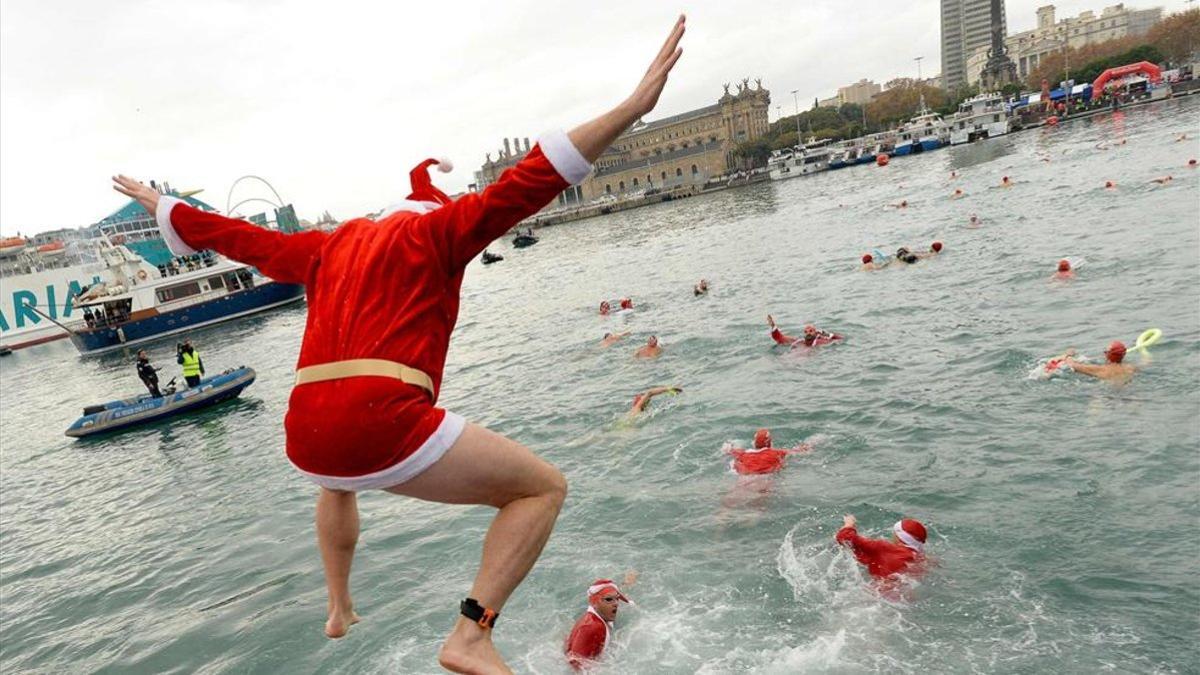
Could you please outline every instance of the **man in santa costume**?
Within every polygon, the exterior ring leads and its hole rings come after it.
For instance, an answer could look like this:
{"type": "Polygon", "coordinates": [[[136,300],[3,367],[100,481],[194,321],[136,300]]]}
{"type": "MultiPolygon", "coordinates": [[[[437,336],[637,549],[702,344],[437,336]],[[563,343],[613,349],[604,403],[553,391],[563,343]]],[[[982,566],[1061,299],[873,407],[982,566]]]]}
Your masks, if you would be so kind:
{"type": "Polygon", "coordinates": [[[327,636],[342,637],[357,620],[348,584],[359,528],[356,491],[378,489],[434,502],[489,505],[499,510],[484,540],[480,568],[454,628],[440,649],[439,662],[449,670],[467,673],[511,673],[492,643],[491,631],[503,605],[537,559],[553,527],[567,490],[563,475],[523,446],[436,406],[450,336],[456,322],[464,269],[486,246],[589,174],[591,164],[625,130],[653,109],[678,57],[686,21],[681,16],[633,94],[612,110],[568,133],[546,133],[524,158],[483,191],[452,201],[430,184],[426,167],[450,168],[443,162],[429,159],[413,172],[413,193],[375,220],[354,219],[331,233],[316,231],[286,234],[198,210],[125,176],[114,177],[115,188],[155,214],[165,241],[177,255],[208,248],[259,269],[266,277],[307,286],[308,316],[285,424],[288,459],[299,472],[321,487],[316,506],[316,528],[328,592],[327,636]]]}
{"type": "Polygon", "coordinates": [[[858,562],[866,566],[868,571],[874,578],[883,579],[899,574],[920,572],[919,566],[925,559],[924,551],[927,535],[925,527],[918,521],[911,519],[903,519],[894,524],[892,531],[892,540],[869,539],[858,534],[856,528],[856,518],[852,515],[845,515],[843,528],[838,531],[835,538],[838,543],[851,548],[858,562]]]}
{"type": "Polygon", "coordinates": [[[774,448],[770,431],[764,428],[759,428],[756,432],[753,441],[753,449],[734,448],[730,443],[724,447],[724,452],[732,457],[731,466],[736,473],[743,475],[764,474],[777,472],[783,468],[788,455],[812,450],[808,443],[801,443],[791,448],[774,448]]]}
{"type": "MultiPolygon", "coordinates": [[[[579,670],[600,657],[610,638],[619,607],[618,602],[631,602],[611,579],[598,579],[587,590],[588,606],[585,612],[574,625],[564,645],[564,649],[568,663],[574,670],[579,670]]],[[[637,576],[631,571],[625,578],[626,586],[632,585],[637,576]]]]}

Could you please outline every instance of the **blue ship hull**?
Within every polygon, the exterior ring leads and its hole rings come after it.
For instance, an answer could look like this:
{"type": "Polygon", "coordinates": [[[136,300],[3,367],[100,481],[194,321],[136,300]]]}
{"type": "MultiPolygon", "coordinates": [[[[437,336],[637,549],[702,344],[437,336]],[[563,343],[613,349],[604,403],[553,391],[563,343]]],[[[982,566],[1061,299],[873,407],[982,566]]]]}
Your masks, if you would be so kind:
{"type": "Polygon", "coordinates": [[[929,139],[920,141],[921,146],[925,151],[935,150],[942,147],[942,143],[937,140],[927,140],[929,139]]]}
{"type": "Polygon", "coordinates": [[[70,437],[81,437],[112,432],[143,424],[154,422],[209,406],[237,397],[242,390],[254,382],[256,374],[252,368],[240,367],[200,381],[199,385],[157,398],[146,395],[87,407],[84,412],[92,411],[74,422],[64,433],[70,437]]]}
{"type": "Polygon", "coordinates": [[[913,147],[914,147],[912,143],[906,143],[904,144],[898,145],[895,147],[894,154],[896,156],[905,156],[911,154],[913,151],[913,147]]]}
{"type": "Polygon", "coordinates": [[[304,285],[272,282],[210,300],[145,318],[133,320],[114,326],[77,331],[69,337],[81,354],[89,355],[102,353],[232,319],[266,310],[304,299],[304,285]]]}

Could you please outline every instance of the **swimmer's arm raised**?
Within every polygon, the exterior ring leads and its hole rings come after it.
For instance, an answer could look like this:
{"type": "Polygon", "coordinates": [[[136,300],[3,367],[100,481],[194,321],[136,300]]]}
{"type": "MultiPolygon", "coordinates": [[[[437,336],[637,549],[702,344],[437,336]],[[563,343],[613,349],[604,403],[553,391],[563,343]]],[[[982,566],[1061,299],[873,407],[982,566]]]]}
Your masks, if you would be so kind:
{"type": "Polygon", "coordinates": [[[1100,378],[1104,377],[1105,370],[1104,366],[1082,363],[1071,358],[1066,358],[1063,363],[1068,366],[1077,373],[1093,377],[1100,378]]]}

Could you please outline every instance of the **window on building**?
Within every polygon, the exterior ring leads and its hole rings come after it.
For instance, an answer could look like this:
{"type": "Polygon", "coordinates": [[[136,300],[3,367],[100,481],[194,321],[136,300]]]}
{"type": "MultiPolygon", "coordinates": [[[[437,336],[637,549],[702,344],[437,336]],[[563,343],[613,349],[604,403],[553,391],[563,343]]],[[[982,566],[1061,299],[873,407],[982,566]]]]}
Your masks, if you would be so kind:
{"type": "Polygon", "coordinates": [[[691,167],[691,174],[694,176],[698,174],[698,168],[696,164],[692,164],[691,167]]]}
{"type": "Polygon", "coordinates": [[[624,191],[625,189],[625,185],[624,181],[619,181],[619,183],[618,187],[619,191],[624,191]]]}
{"type": "Polygon", "coordinates": [[[682,169],[677,167],[675,173],[676,177],[682,177],[682,169]]]}
{"type": "Polygon", "coordinates": [[[632,179],[632,186],[636,188],[639,184],[638,179],[636,177],[632,179]]]}
{"type": "Polygon", "coordinates": [[[667,176],[665,171],[662,171],[661,174],[661,180],[665,182],[667,176]]]}
{"type": "Polygon", "coordinates": [[[611,189],[611,185],[606,183],[605,188],[605,193],[607,194],[611,194],[612,190],[611,189]]]}

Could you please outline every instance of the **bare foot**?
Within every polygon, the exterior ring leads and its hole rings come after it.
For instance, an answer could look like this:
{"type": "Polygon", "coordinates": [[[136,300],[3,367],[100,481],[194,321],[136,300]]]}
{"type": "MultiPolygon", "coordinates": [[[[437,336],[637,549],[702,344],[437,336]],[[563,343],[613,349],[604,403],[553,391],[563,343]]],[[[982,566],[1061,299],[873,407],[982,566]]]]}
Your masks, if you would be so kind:
{"type": "Polygon", "coordinates": [[[445,668],[453,672],[474,675],[512,675],[512,671],[506,665],[492,643],[490,630],[485,630],[461,616],[454,629],[444,644],[439,655],[439,663],[445,668]]]}
{"type": "Polygon", "coordinates": [[[360,617],[352,610],[340,611],[330,610],[329,617],[325,625],[325,635],[333,640],[344,636],[348,633],[350,626],[360,621],[360,617]]]}

